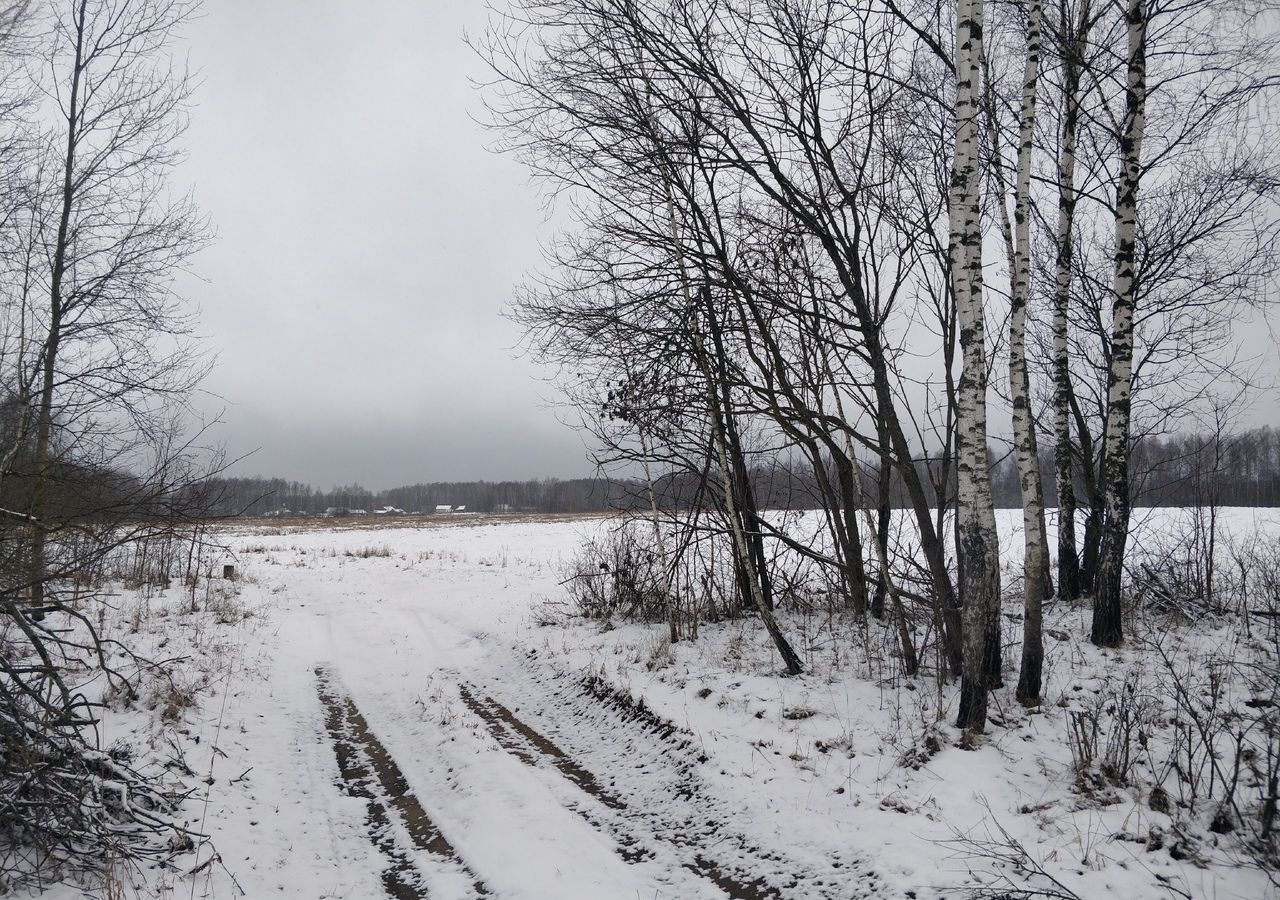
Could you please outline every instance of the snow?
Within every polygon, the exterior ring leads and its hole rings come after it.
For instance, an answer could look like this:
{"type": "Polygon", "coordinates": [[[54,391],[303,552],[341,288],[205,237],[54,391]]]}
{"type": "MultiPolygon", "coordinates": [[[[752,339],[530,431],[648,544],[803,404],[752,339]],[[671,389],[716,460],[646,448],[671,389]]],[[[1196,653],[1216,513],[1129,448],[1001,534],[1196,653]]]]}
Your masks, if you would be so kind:
{"type": "MultiPolygon", "coordinates": [[[[161,750],[171,736],[200,777],[213,776],[188,805],[193,826],[210,834],[221,860],[198,873],[134,873],[153,890],[170,884],[178,896],[340,898],[380,897],[387,859],[369,838],[366,801],[345,794],[317,687],[316,669],[324,667],[367,720],[430,817],[475,875],[499,898],[718,898],[727,894],[694,869],[704,857],[741,882],[761,878],[785,898],[932,897],[970,883],[971,871],[990,875],[990,864],[953,842],[961,832],[979,838],[1004,828],[1057,878],[1082,897],[1166,898],[1169,883],[1190,897],[1251,898],[1278,896],[1264,873],[1248,868],[1229,847],[1200,846],[1197,863],[1146,847],[1153,826],[1168,834],[1172,823],[1135,790],[1116,788],[1103,804],[1075,790],[1066,729],[1070,711],[1115,694],[1125,682],[1160,691],[1148,649],[1101,651],[1087,643],[1088,611],[1055,604],[1045,625],[1071,640],[1046,639],[1046,707],[1028,713],[1001,692],[993,706],[994,727],[976,750],[959,749],[953,728],[953,692],[924,677],[908,684],[895,671],[888,638],[814,616],[784,616],[809,668],[805,676],[783,679],[764,631],[753,619],[703,626],[698,643],[668,644],[661,626],[584,623],[539,627],[532,605],[561,593],[562,568],[583,538],[609,525],[608,518],[546,518],[260,526],[224,533],[237,565],[236,602],[253,615],[225,625],[207,617],[184,625],[181,588],[152,596],[142,638],[173,641],[206,683],[199,703],[167,725],[133,711],[115,713],[108,732],[161,750]],[[620,810],[586,793],[549,764],[531,765],[504,749],[458,693],[463,685],[498,702],[554,743],[624,803],[620,810]],[[626,709],[626,696],[643,700],[652,720],[626,709]],[[647,858],[629,863],[621,851],[638,846],[647,858]]],[[[395,842],[414,861],[432,898],[471,897],[467,879],[411,842],[399,822],[395,842]]],[[[1280,535],[1280,518],[1273,510],[1224,512],[1229,533],[1280,535]]],[[[1190,660],[1224,635],[1207,626],[1178,650],[1190,660]]],[[[1001,517],[1009,566],[1017,565],[1016,512],[1001,517]]],[[[1135,540],[1166,527],[1174,511],[1147,513],[1135,540]]]]}

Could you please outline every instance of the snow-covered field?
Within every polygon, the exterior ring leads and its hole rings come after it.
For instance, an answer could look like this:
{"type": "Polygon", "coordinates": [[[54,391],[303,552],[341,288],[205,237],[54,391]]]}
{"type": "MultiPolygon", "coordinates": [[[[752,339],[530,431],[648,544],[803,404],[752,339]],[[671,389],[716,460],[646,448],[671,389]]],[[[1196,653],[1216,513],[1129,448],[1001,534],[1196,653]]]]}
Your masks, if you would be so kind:
{"type": "MultiPolygon", "coordinates": [[[[539,626],[530,610],[541,599],[560,595],[564,564],[584,537],[610,524],[608,519],[483,520],[461,517],[420,527],[246,527],[223,534],[239,573],[217,604],[234,605],[238,615],[192,615],[182,588],[153,595],[133,614],[139,640],[168,641],[196,661],[188,677],[201,680],[200,704],[144,719],[121,713],[111,735],[185,764],[202,783],[188,807],[193,828],[213,836],[193,875],[141,873],[163,896],[342,898],[406,897],[595,900],[606,898],[932,898],[998,875],[1000,863],[958,840],[1016,839],[1031,858],[1078,896],[1254,898],[1278,895],[1265,873],[1248,866],[1227,836],[1183,830],[1142,791],[1113,785],[1081,793],[1067,737],[1073,713],[1128,696],[1157,703],[1164,688],[1150,645],[1138,639],[1118,652],[1101,652],[1087,643],[1088,611],[1056,604],[1048,619],[1045,708],[1028,713],[998,691],[989,735],[974,751],[957,747],[950,693],[926,678],[905,684],[877,646],[851,625],[815,615],[786,618],[810,668],[801,678],[782,678],[766,636],[753,619],[705,626],[697,643],[668,644],[662,626],[587,623],[539,626]]],[[[1175,653],[1190,666],[1228,632],[1225,625],[1209,622],[1188,630],[1175,653]]],[[[1232,510],[1225,519],[1229,532],[1280,536],[1276,511],[1232,510]]],[[[1153,771],[1164,765],[1160,740],[1143,738],[1153,771]]],[[[1012,513],[1002,523],[1014,549],[1012,513]]]]}

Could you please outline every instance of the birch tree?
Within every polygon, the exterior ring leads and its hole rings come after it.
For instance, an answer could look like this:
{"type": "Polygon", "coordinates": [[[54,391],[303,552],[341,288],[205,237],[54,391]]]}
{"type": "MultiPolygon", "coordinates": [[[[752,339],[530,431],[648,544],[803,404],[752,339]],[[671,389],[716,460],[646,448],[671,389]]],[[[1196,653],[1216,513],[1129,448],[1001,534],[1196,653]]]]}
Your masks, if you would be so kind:
{"type": "MultiPolygon", "coordinates": [[[[1076,194],[1076,159],[1080,112],[1081,73],[1092,13],[1091,0],[1080,0],[1077,12],[1067,0],[1061,0],[1058,6],[1056,41],[1062,69],[1060,121],[1057,152],[1057,205],[1052,316],[1052,398],[1057,515],[1058,593],[1063,599],[1074,600],[1080,596],[1080,569],[1075,522],[1076,500],[1073,476],[1072,405],[1074,397],[1070,368],[1068,315],[1071,295],[1076,194]]],[[[1087,465],[1093,465],[1090,453],[1087,465]]]]}
{"type": "Polygon", "coordinates": [[[1038,446],[1026,346],[1026,317],[1031,295],[1031,182],[1041,47],[1042,3],[1038,0],[1031,0],[1027,7],[1025,63],[1022,72],[1013,192],[1014,214],[1010,224],[1007,206],[1008,187],[999,140],[1000,131],[993,87],[989,85],[988,114],[991,120],[995,180],[999,188],[997,205],[1010,273],[1009,354],[1009,377],[1014,447],[1022,504],[1024,548],[1024,600],[1023,639],[1017,697],[1021,702],[1034,705],[1039,702],[1043,657],[1042,634],[1043,603],[1050,592],[1048,582],[1048,548],[1038,446]]]}
{"type": "Polygon", "coordinates": [[[1126,0],[1127,60],[1123,118],[1119,134],[1120,173],[1115,195],[1115,242],[1111,332],[1103,470],[1106,504],[1096,581],[1091,638],[1096,645],[1114,647],[1122,643],[1121,583],[1130,516],[1129,451],[1136,277],[1137,207],[1142,171],[1142,147],[1145,129],[1147,9],[1146,0],[1126,0]]]}
{"type": "Polygon", "coordinates": [[[957,521],[964,627],[964,658],[957,726],[972,733],[985,730],[988,691],[999,678],[999,561],[987,450],[987,356],[983,301],[982,232],[980,213],[979,124],[983,44],[984,0],[962,0],[957,5],[955,41],[955,133],[949,201],[951,279],[957,306],[963,367],[957,390],[957,521]]]}
{"type": "MultiPolygon", "coordinates": [[[[1113,263],[1109,291],[1094,290],[1087,273],[1077,267],[1080,286],[1097,296],[1111,315],[1098,355],[1105,376],[1100,474],[1104,517],[1095,578],[1092,641],[1102,646],[1116,646],[1124,640],[1121,596],[1130,511],[1135,486],[1130,456],[1135,437],[1147,437],[1242,384],[1232,346],[1236,318],[1268,301],[1277,269],[1275,202],[1280,183],[1273,132],[1258,113],[1273,101],[1278,87],[1273,23],[1263,6],[1240,2],[1168,3],[1157,0],[1129,0],[1123,21],[1124,47],[1117,80],[1124,86],[1122,108],[1113,112],[1105,88],[1110,78],[1105,68],[1091,72],[1100,101],[1095,126],[1115,140],[1113,263]]],[[[1086,322],[1108,321],[1091,311],[1086,322]]]]}

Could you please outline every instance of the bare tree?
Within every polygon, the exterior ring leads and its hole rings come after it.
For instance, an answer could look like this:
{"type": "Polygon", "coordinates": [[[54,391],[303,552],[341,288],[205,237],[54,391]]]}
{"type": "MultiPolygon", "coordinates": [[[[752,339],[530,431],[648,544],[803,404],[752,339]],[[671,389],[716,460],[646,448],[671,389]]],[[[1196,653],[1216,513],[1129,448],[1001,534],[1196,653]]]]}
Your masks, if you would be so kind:
{"type": "Polygon", "coordinates": [[[107,855],[133,860],[166,858],[190,845],[192,838],[175,814],[183,795],[99,747],[98,710],[113,695],[132,703],[140,671],[166,672],[166,667],[103,638],[86,603],[109,603],[97,593],[122,549],[171,542],[196,510],[197,485],[205,474],[199,427],[189,427],[189,392],[205,370],[202,358],[188,339],[191,314],[172,290],[173,278],[203,240],[204,227],[189,199],[172,197],[167,175],[176,160],[190,86],[186,73],[170,65],[170,38],[196,6],[169,0],[65,0],[48,9],[25,67],[36,101],[21,129],[29,152],[11,162],[24,199],[6,223],[6,327],[15,339],[0,359],[15,426],[7,431],[0,477],[0,503],[9,511],[0,526],[0,600],[5,626],[0,661],[0,727],[10,748],[1,767],[4,875],[18,883],[55,866],[100,870],[107,855]],[[104,697],[89,688],[96,678],[111,688],[104,697]]]}
{"type": "Polygon", "coordinates": [[[1094,121],[1115,143],[1118,159],[1108,183],[1113,189],[1113,278],[1107,298],[1110,318],[1102,351],[1105,391],[1100,472],[1103,518],[1094,578],[1093,642],[1114,647],[1123,641],[1122,580],[1133,484],[1130,460],[1137,391],[1161,363],[1177,361],[1188,396],[1161,403],[1169,417],[1190,411],[1190,393],[1208,397],[1212,381],[1233,376],[1232,354],[1225,354],[1231,321],[1242,306],[1262,301],[1267,277],[1275,271],[1275,222],[1263,213],[1276,189],[1275,164],[1265,131],[1251,121],[1257,102],[1276,87],[1273,47],[1252,32],[1259,18],[1249,5],[1230,2],[1191,5],[1129,0],[1122,24],[1124,51],[1116,55],[1116,81],[1123,86],[1121,109],[1113,110],[1106,93],[1111,76],[1105,68],[1090,73],[1100,99],[1094,121]]]}
{"type": "MultiPolygon", "coordinates": [[[[955,8],[907,9],[896,3],[528,0],[498,19],[481,51],[497,75],[489,100],[504,142],[570,201],[579,227],[555,252],[551,273],[516,304],[538,350],[571,368],[571,396],[589,399],[593,379],[663,385],[646,417],[671,423],[661,433],[603,435],[617,461],[680,472],[709,506],[733,555],[739,606],[772,611],[779,547],[814,564],[830,593],[857,618],[891,612],[905,672],[916,671],[921,614],[936,624],[939,676],[962,675],[958,724],[971,733],[985,727],[987,692],[1001,684],[1000,584],[987,419],[988,374],[1006,333],[994,324],[1005,289],[983,269],[983,247],[993,212],[1005,244],[1009,275],[1009,387],[1026,546],[1023,655],[1018,696],[1031,703],[1040,695],[1041,607],[1052,591],[1033,376],[1038,361],[1051,368],[1060,519],[1060,576],[1068,598],[1089,585],[1100,555],[1109,574],[1122,564],[1131,478],[1126,458],[1142,390],[1175,347],[1192,347],[1205,376],[1230,308],[1256,293],[1264,267],[1227,251],[1230,215],[1260,217],[1270,189],[1254,146],[1226,167],[1231,112],[1260,90],[1238,65],[1223,66],[1236,91],[1199,91],[1217,77],[1187,45],[1203,15],[1194,5],[1160,5],[1158,14],[1085,0],[1001,7],[965,0],[955,8]],[[820,509],[821,541],[798,538],[759,512],[752,468],[798,460],[820,509]],[[920,552],[888,551],[889,495],[910,506],[920,552]],[[868,528],[858,458],[877,461],[879,522],[868,528]],[[1036,288],[1053,303],[1050,349],[1036,355],[1036,288]],[[1164,131],[1153,154],[1143,128],[1149,93],[1159,96],[1164,131]],[[1076,469],[1089,505],[1083,554],[1074,543],[1076,469]],[[1161,77],[1148,92],[1142,65],[1147,44],[1160,47],[1161,77]],[[928,376],[909,372],[912,356],[938,364],[928,376]],[[991,153],[982,157],[984,99],[991,153]],[[989,9],[998,31],[984,53],[989,9]],[[867,568],[866,543],[875,535],[875,568],[867,568]],[[995,182],[995,204],[983,190],[984,174],[995,182]],[[1146,19],[1166,22],[1151,40],[1146,19]],[[1212,156],[1211,177],[1193,171],[1212,156]],[[1057,221],[1036,229],[1055,205],[1057,221]]],[[[1108,602],[1099,604],[1098,628],[1107,631],[1108,602]]],[[[654,489],[647,502],[653,519],[662,511],[654,489]]],[[[1262,226],[1248,248],[1267,249],[1262,226]]],[[[599,400],[581,403],[589,419],[599,400]]]]}
{"type": "MultiPolygon", "coordinates": [[[[958,672],[961,659],[959,609],[927,482],[922,478],[901,413],[896,347],[888,323],[917,283],[917,265],[942,263],[917,250],[921,228],[932,229],[937,222],[890,213],[902,197],[877,191],[897,174],[892,162],[903,135],[918,65],[895,54],[909,28],[873,9],[799,7],[785,2],[722,5],[629,3],[611,7],[565,0],[523,8],[484,50],[505,89],[498,116],[529,163],[608,212],[609,228],[630,240],[656,240],[654,204],[640,184],[624,203],[601,196],[601,184],[616,185],[620,166],[632,166],[672,188],[692,270],[724,294],[729,325],[751,376],[735,377],[748,417],[769,417],[787,440],[813,460],[815,452],[835,461],[831,506],[852,509],[848,441],[891,459],[917,524],[949,670],[958,672]],[[758,238],[769,233],[804,246],[812,279],[797,278],[778,285],[760,277],[758,238]],[[815,339],[839,365],[831,372],[836,384],[817,384],[805,354],[815,339]],[[572,121],[592,121],[594,136],[567,126],[572,121]],[[737,58],[758,59],[759,65],[738,66],[737,58]],[[837,121],[826,121],[827,110],[840,110],[837,121]],[[643,151],[632,140],[646,131],[643,151]],[[833,410],[837,392],[846,412],[833,410]]],[[[842,560],[855,609],[862,579],[856,515],[831,517],[842,560]]]]}
{"type": "Polygon", "coordinates": [[[1079,0],[1077,8],[1064,0],[1057,5],[1058,15],[1050,32],[1061,66],[1059,127],[1056,154],[1057,214],[1056,219],[1051,353],[1053,426],[1058,525],[1058,594],[1071,601],[1080,595],[1080,577],[1075,520],[1076,500],[1073,476],[1072,406],[1074,397],[1070,370],[1068,316],[1071,293],[1076,203],[1076,159],[1080,112],[1081,73],[1088,36],[1094,15],[1091,0],[1079,0]]]}
{"type": "Polygon", "coordinates": [[[1128,0],[1126,9],[1127,57],[1123,121],[1119,129],[1121,172],[1116,187],[1115,214],[1115,269],[1112,308],[1112,324],[1103,470],[1106,502],[1095,594],[1092,642],[1102,646],[1118,646],[1122,640],[1121,601],[1122,562],[1128,533],[1130,507],[1128,453],[1133,355],[1133,329],[1135,308],[1137,208],[1146,117],[1148,9],[1145,0],[1128,0]]]}
{"type": "Polygon", "coordinates": [[[155,428],[156,396],[183,397],[202,373],[181,340],[188,330],[187,314],[169,290],[173,277],[202,242],[204,226],[187,198],[170,199],[165,174],[181,156],[176,143],[185,126],[184,109],[191,87],[187,73],[170,68],[163,55],[173,32],[195,9],[188,0],[69,0],[52,10],[51,35],[39,84],[57,110],[58,126],[46,136],[50,164],[39,169],[31,217],[38,269],[35,279],[47,289],[48,308],[32,322],[44,334],[35,363],[40,373],[34,404],[34,481],[29,513],[32,519],[31,588],[34,606],[42,601],[48,535],[47,496],[55,459],[53,432],[91,422],[100,435],[107,419],[124,435],[155,428]]]}

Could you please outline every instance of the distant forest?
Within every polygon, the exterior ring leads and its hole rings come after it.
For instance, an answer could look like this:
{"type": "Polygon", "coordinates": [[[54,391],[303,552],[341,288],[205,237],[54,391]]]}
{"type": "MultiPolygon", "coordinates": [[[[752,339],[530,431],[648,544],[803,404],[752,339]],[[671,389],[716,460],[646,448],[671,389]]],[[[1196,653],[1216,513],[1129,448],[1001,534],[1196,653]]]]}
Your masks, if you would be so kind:
{"type": "MultiPolygon", "coordinates": [[[[320,514],[330,507],[369,510],[389,506],[409,512],[429,513],[439,506],[464,506],[471,512],[584,513],[647,507],[649,497],[642,481],[626,478],[535,479],[524,481],[432,482],[375,491],[354,484],[321,491],[308,484],[281,478],[240,477],[215,479],[209,484],[212,516],[259,515],[286,510],[293,514],[320,514]]],[[[1280,506],[1280,430],[1266,426],[1216,440],[1205,435],[1139,440],[1133,449],[1134,503],[1140,506],[1280,506]]],[[[776,461],[752,467],[752,487],[762,508],[808,509],[818,507],[820,494],[811,471],[776,461]]],[[[1011,453],[994,447],[991,451],[993,487],[997,507],[1014,508],[1021,506],[1016,467],[1011,453]]],[[[696,477],[686,475],[662,478],[654,488],[663,507],[686,506],[699,502],[700,486],[696,477]]],[[[869,505],[873,505],[879,469],[867,465],[863,476],[869,505]]],[[[1041,453],[1041,466],[1045,483],[1052,483],[1054,464],[1052,452],[1041,453]]],[[[890,496],[894,506],[907,506],[906,492],[895,476],[890,496]]],[[[927,474],[936,470],[937,460],[921,459],[917,463],[928,485],[934,482],[927,474]]],[[[1091,491],[1082,482],[1077,493],[1086,498],[1091,491]]]]}

